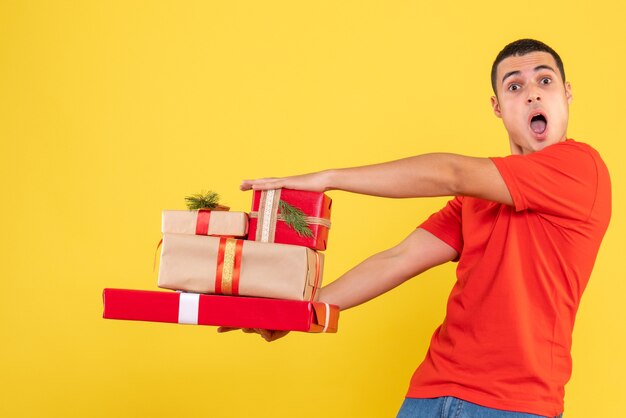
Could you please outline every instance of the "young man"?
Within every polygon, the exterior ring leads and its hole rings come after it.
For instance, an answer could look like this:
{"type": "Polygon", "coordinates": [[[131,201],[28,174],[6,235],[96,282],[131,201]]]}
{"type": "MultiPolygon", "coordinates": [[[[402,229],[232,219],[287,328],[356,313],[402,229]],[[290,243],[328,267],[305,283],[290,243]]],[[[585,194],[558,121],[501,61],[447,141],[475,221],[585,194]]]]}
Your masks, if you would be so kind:
{"type": "MultiPolygon", "coordinates": [[[[575,315],[610,218],[611,200],[609,173],[597,152],[590,146],[567,138],[568,111],[572,96],[570,82],[566,82],[562,61],[556,52],[541,42],[525,39],[508,44],[495,59],[492,71],[493,96],[491,101],[495,115],[502,119],[508,135],[512,155],[502,158],[475,158],[451,154],[428,154],[371,166],[325,171],[286,178],[243,181],[242,190],[285,188],[323,191],[336,189],[377,196],[396,197],[455,196],[442,210],[432,215],[400,244],[369,258],[321,290],[320,300],[348,309],[375,297],[430,268],[449,261],[458,261],[457,280],[450,295],[443,324],[435,331],[426,357],[413,376],[399,417],[500,417],[559,416],[563,410],[564,386],[571,374],[571,341],[575,315]]],[[[284,332],[257,330],[269,341],[284,336],[284,332]]]]}

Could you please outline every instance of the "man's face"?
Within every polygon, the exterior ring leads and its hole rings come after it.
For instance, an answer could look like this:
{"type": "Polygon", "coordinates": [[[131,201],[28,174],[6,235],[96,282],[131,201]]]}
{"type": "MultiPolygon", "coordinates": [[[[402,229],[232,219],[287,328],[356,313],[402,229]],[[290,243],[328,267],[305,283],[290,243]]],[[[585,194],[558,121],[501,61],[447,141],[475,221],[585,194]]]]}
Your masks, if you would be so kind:
{"type": "Polygon", "coordinates": [[[496,88],[497,96],[492,96],[491,101],[495,115],[501,118],[509,135],[512,154],[528,154],[542,149],[549,145],[565,140],[569,113],[569,104],[572,99],[570,82],[563,84],[561,75],[554,59],[548,52],[533,52],[525,55],[508,57],[497,65],[496,88]]]}

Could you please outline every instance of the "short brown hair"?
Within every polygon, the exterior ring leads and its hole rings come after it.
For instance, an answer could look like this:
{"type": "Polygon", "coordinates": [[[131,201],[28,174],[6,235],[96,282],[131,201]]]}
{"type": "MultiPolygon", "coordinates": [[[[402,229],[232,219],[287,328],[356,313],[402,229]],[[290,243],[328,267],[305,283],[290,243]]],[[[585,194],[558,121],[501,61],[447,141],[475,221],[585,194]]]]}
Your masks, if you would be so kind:
{"type": "Polygon", "coordinates": [[[565,75],[563,63],[557,52],[544,43],[533,39],[521,39],[508,44],[504,47],[497,56],[492,66],[491,73],[491,84],[495,95],[496,93],[496,87],[497,65],[503,60],[511,56],[522,56],[532,52],[546,52],[552,55],[560,72],[563,82],[565,82],[565,75]]]}

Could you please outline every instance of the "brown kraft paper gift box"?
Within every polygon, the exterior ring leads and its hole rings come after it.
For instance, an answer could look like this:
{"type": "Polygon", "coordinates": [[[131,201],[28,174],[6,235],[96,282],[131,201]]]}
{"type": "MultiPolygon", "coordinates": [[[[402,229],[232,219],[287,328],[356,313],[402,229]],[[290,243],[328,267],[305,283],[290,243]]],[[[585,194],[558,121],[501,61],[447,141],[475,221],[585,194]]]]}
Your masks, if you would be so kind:
{"type": "Polygon", "coordinates": [[[302,246],[263,243],[220,237],[164,233],[158,281],[158,287],[189,292],[260,297],[293,300],[303,300],[316,301],[318,294],[317,289],[321,286],[324,258],[323,254],[302,246]]]}
{"type": "Polygon", "coordinates": [[[236,212],[209,210],[164,210],[162,213],[162,233],[169,233],[188,234],[218,236],[245,237],[248,232],[248,215],[244,212],[236,212]]]}

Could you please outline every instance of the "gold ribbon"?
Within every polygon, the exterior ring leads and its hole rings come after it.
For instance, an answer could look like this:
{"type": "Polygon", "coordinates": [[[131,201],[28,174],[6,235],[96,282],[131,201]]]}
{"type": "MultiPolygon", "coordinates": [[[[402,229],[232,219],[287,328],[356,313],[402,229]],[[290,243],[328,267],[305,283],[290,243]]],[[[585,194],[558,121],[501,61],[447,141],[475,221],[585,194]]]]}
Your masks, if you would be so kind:
{"type": "MultiPolygon", "coordinates": [[[[305,222],[310,225],[320,225],[326,227],[330,229],[331,225],[331,221],[325,218],[313,217],[307,216],[305,218],[305,222]]],[[[252,218],[258,218],[260,214],[256,211],[250,212],[249,217],[252,218]]],[[[277,220],[285,221],[284,217],[281,213],[277,215],[277,220]]]]}
{"type": "Polygon", "coordinates": [[[239,295],[239,285],[241,269],[242,254],[244,241],[231,238],[221,237],[219,243],[217,259],[217,264],[215,276],[215,294],[224,294],[239,295]]]}
{"type": "Polygon", "coordinates": [[[224,253],[224,262],[222,272],[222,278],[221,282],[223,294],[232,294],[232,286],[234,266],[235,260],[236,240],[232,239],[227,239],[226,241],[224,253]]]}

